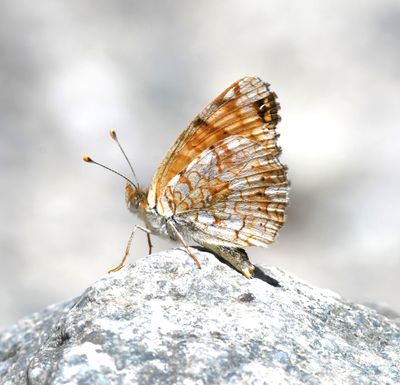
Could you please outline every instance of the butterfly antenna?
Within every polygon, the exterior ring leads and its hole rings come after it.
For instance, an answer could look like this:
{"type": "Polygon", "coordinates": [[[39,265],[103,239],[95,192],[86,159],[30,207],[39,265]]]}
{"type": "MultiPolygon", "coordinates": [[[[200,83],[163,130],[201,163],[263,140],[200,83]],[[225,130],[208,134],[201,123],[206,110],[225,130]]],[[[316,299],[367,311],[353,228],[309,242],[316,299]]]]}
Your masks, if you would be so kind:
{"type": "Polygon", "coordinates": [[[83,155],[83,160],[88,163],[92,163],[97,165],[118,175],[137,188],[137,187],[130,179],[118,172],[100,163],[95,161],[88,156],[86,154],[84,157],[83,155]]]}
{"type": "Polygon", "coordinates": [[[122,153],[126,160],[130,168],[135,180],[137,184],[138,185],[139,185],[137,177],[131,163],[128,158],[117,137],[116,133],[112,128],[109,132],[111,137],[117,144],[122,153]]]}

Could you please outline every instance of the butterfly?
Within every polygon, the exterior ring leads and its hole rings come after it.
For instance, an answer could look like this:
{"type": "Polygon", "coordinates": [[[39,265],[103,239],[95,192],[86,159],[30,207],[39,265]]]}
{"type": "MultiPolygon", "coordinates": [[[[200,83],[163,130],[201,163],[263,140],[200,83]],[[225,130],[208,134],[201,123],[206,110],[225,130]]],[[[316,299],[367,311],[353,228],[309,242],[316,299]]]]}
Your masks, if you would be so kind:
{"type": "MultiPolygon", "coordinates": [[[[278,113],[279,107],[276,94],[269,89],[269,84],[256,77],[244,77],[231,85],[199,113],[181,134],[167,153],[158,168],[148,189],[143,189],[140,185],[117,173],[127,180],[125,196],[128,209],[139,216],[145,222],[145,227],[136,225],[131,235],[124,257],[119,265],[110,271],[117,271],[124,265],[135,230],[140,229],[147,233],[150,252],[152,248],[150,234],[164,236],[180,242],[199,268],[200,264],[187,244],[194,242],[219,256],[248,278],[252,277],[255,269],[243,247],[250,246],[267,247],[276,237],[285,220],[285,209],[289,202],[287,168],[279,159],[282,150],[277,144],[276,126],[280,119],[278,113]]],[[[130,166],[129,161],[118,140],[115,131],[111,131],[112,138],[117,142],[130,166]]],[[[108,168],[86,156],[84,160],[108,168]]]]}

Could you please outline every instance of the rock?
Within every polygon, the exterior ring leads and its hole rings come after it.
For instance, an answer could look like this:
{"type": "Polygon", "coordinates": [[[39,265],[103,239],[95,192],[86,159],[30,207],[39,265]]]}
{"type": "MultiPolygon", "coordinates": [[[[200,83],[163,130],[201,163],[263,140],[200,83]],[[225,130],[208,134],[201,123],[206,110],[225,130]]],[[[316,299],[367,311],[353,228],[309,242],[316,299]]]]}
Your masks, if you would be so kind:
{"type": "Polygon", "coordinates": [[[27,317],[0,334],[0,384],[12,385],[77,384],[81,385],[114,384],[182,384],[186,385],[205,384],[400,384],[400,329],[388,319],[368,307],[347,302],[331,291],[314,288],[280,269],[265,266],[258,271],[257,278],[249,280],[219,261],[210,253],[195,251],[203,267],[199,271],[183,250],[177,249],[145,257],[115,273],[105,275],[79,297],[27,317]],[[265,281],[264,273],[278,281],[280,286],[273,286],[265,281]]]}
{"type": "Polygon", "coordinates": [[[383,303],[363,302],[362,304],[371,308],[375,310],[380,314],[388,318],[389,319],[399,327],[400,327],[400,316],[397,312],[392,309],[387,305],[383,303]]]}

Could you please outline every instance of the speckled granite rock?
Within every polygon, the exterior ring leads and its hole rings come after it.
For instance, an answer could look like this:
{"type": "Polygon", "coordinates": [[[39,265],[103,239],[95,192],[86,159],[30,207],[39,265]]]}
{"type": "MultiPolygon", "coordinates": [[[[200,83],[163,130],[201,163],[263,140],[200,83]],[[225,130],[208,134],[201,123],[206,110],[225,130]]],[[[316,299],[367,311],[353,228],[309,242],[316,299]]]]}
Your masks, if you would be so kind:
{"type": "Polygon", "coordinates": [[[12,385],[77,384],[81,385],[112,384],[249,384],[369,384],[400,384],[400,330],[395,324],[372,309],[345,301],[333,292],[314,288],[277,268],[262,268],[264,272],[279,281],[281,287],[274,287],[264,281],[262,271],[258,272],[258,278],[248,280],[217,260],[209,253],[195,251],[204,268],[198,271],[192,261],[182,250],[177,249],[144,258],[116,273],[105,276],[84,292],[80,298],[50,307],[43,311],[27,317],[0,334],[0,384],[12,385]]]}

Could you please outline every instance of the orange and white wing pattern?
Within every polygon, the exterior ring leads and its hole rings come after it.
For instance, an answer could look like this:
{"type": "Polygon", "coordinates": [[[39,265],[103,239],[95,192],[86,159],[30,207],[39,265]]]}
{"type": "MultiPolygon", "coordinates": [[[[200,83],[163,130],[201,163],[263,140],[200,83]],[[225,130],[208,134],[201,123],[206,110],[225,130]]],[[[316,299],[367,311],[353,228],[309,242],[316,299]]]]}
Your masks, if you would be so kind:
{"type": "Polygon", "coordinates": [[[204,110],[181,136],[173,148],[177,149],[188,149],[190,156],[184,151],[180,156],[170,152],[166,161],[161,167],[168,172],[176,169],[174,164],[167,163],[176,160],[186,163],[184,168],[172,177],[158,195],[157,210],[161,215],[172,217],[181,232],[201,244],[213,244],[241,247],[252,245],[265,246],[274,240],[278,231],[285,221],[284,211],[288,203],[288,190],[287,169],[279,160],[280,149],[276,143],[277,135],[275,130],[279,117],[277,113],[279,107],[274,93],[269,91],[268,85],[255,78],[245,78],[235,83],[204,110]]]}
{"type": "Polygon", "coordinates": [[[286,174],[286,167],[280,163],[276,156],[269,155],[265,148],[258,143],[239,136],[232,136],[219,142],[212,148],[205,151],[191,163],[187,169],[172,180],[165,190],[160,203],[171,211],[174,221],[183,232],[199,243],[205,243],[229,246],[265,246],[274,240],[278,231],[285,221],[284,211],[288,203],[288,182],[286,174]]]}
{"type": "Polygon", "coordinates": [[[245,77],[235,82],[223,92],[201,112],[196,116],[188,127],[184,130],[170,149],[154,175],[147,197],[148,207],[156,207],[164,190],[171,180],[186,169],[191,162],[205,150],[226,138],[236,135],[258,143],[265,148],[268,154],[277,156],[279,152],[276,142],[275,128],[280,118],[277,113],[279,105],[276,101],[276,94],[269,90],[269,85],[258,78],[252,77],[245,77]]]}

